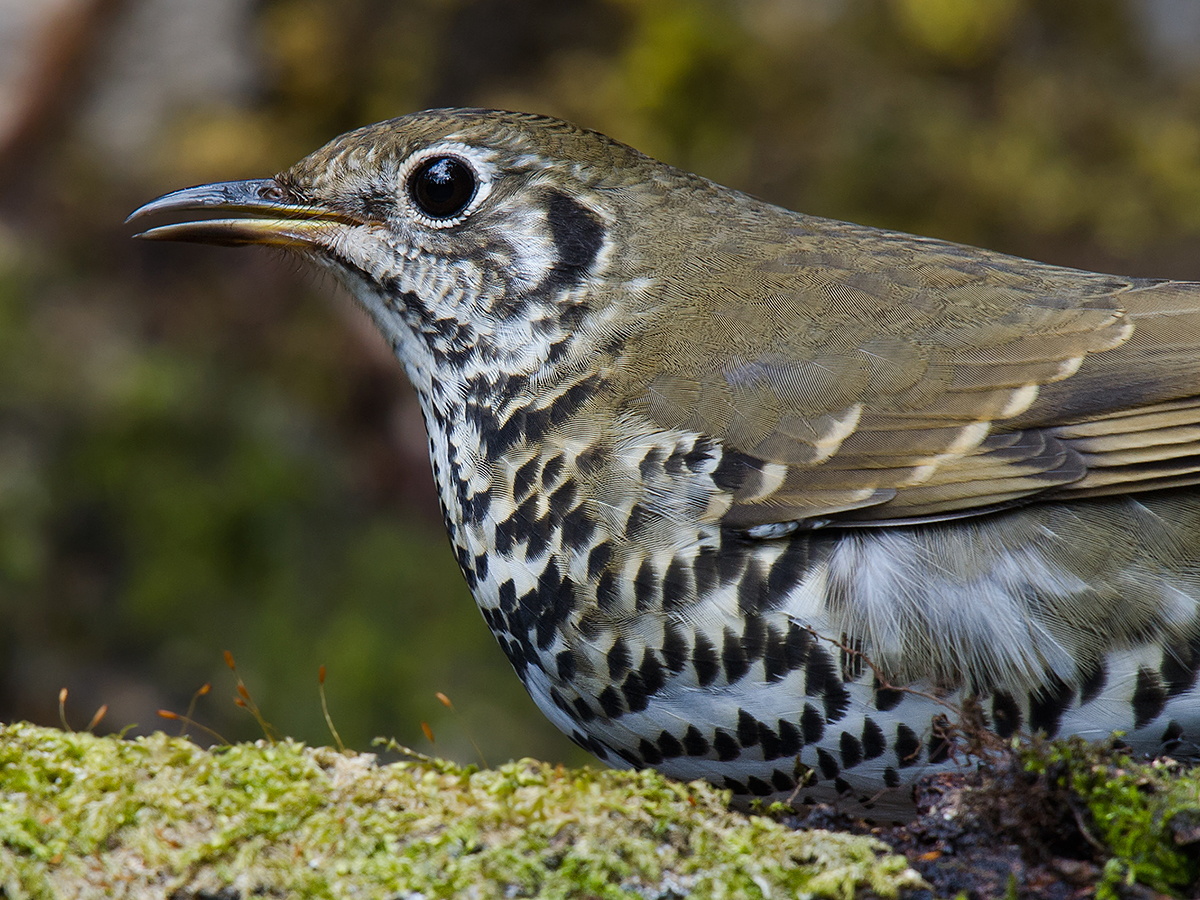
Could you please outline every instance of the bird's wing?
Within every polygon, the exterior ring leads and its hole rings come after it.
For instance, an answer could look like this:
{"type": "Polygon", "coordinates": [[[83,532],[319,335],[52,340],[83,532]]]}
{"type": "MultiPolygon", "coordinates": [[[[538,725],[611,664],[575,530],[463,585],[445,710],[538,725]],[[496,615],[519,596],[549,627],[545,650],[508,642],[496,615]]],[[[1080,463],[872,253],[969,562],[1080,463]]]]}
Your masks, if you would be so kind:
{"type": "Polygon", "coordinates": [[[723,458],[714,478],[733,500],[722,521],[741,528],[789,521],[887,524],[969,515],[1035,497],[1127,492],[1200,481],[1200,284],[1127,279],[1056,267],[926,239],[798,216],[778,240],[758,242],[748,268],[745,247],[710,245],[663,278],[661,300],[646,327],[625,343],[618,370],[620,402],[664,427],[697,431],[722,444],[723,458]]]}

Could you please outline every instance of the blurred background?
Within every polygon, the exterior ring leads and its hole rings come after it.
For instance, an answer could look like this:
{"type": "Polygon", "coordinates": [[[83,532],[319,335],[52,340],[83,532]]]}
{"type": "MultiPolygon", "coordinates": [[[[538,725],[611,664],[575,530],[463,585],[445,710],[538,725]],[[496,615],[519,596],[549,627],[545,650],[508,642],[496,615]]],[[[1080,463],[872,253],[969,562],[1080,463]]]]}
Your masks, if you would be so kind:
{"type": "Polygon", "coordinates": [[[480,619],[455,567],[438,517],[420,417],[397,362],[340,290],[271,252],[135,243],[121,220],[138,204],[177,186],[274,174],[345,129],[441,104],[491,106],[552,113],[608,133],[666,161],[804,212],[932,235],[1068,265],[1139,275],[1200,279],[1200,5],[1193,0],[528,0],[0,0],[0,718],[57,724],[59,688],[68,687],[67,718],[78,729],[105,703],[102,731],[164,727],[157,708],[185,712],[195,689],[213,683],[194,715],[230,740],[260,736],[253,719],[233,703],[236,681],[222,660],[228,649],[265,717],[285,734],[328,744],[316,687],[322,663],[332,716],[347,744],[362,751],[380,734],[420,749],[472,762],[469,729],[492,764],[523,754],[578,763],[584,759],[535,710],[480,619]],[[457,717],[434,697],[439,690],[455,701],[457,717]]]}

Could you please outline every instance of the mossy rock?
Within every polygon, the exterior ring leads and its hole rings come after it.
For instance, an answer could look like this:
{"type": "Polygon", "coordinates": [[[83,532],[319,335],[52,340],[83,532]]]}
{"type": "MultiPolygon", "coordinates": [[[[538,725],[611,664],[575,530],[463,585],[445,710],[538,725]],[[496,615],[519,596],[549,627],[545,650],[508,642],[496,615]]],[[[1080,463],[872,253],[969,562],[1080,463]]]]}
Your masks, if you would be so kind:
{"type": "Polygon", "coordinates": [[[288,740],[203,749],[184,739],[157,734],[131,741],[16,724],[0,727],[0,895],[6,899],[66,897],[447,897],[544,897],[647,898],[892,896],[921,882],[905,861],[876,840],[818,831],[792,831],[768,819],[730,812],[727,794],[702,784],[680,784],[651,773],[559,768],[527,759],[486,771],[426,758],[382,766],[374,756],[310,747],[288,740]]]}

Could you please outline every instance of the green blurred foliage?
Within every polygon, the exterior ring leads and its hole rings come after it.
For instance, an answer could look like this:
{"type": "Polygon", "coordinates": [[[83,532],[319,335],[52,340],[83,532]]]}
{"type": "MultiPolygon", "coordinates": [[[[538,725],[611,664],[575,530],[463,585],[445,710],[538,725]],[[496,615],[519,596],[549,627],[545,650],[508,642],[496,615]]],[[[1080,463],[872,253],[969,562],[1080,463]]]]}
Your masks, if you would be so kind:
{"type": "Polygon", "coordinates": [[[76,725],[100,702],[114,704],[107,725],[152,727],[155,704],[183,712],[193,690],[211,679],[218,689],[199,704],[198,718],[232,738],[254,736],[254,723],[234,706],[220,651],[229,649],[268,720],[305,741],[327,740],[316,696],[316,666],[327,664],[330,706],[343,738],[361,750],[378,733],[427,749],[419,723],[432,722],[441,753],[472,760],[464,721],[493,763],[521,753],[566,759],[572,752],[532,707],[476,613],[447,550],[422,455],[424,436],[399,368],[330,286],[265,253],[133,244],[119,222],[131,207],[173,186],[271,173],[356,125],[432,105],[499,106],[553,113],[601,130],[668,161],[798,210],[934,235],[1067,264],[1149,275],[1200,276],[1200,76],[1160,57],[1128,0],[593,0],[565,5],[554,0],[263,0],[248,21],[261,79],[245,103],[192,104],[174,111],[131,174],[111,165],[70,125],[49,138],[24,175],[21,204],[0,205],[0,711],[54,722],[57,687],[68,684],[76,725]],[[461,721],[432,696],[439,689],[454,698],[461,721]]]}

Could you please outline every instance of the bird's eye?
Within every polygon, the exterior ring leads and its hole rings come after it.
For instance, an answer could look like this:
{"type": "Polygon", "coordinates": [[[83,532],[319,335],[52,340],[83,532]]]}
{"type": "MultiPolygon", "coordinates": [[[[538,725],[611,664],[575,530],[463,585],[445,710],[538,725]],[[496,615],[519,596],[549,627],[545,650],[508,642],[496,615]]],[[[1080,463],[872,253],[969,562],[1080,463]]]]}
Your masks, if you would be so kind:
{"type": "Polygon", "coordinates": [[[428,159],[419,165],[409,179],[409,190],[411,198],[420,211],[434,219],[448,219],[459,215],[470,203],[475,193],[477,185],[474,174],[468,166],[454,157],[440,156],[428,159]]]}

